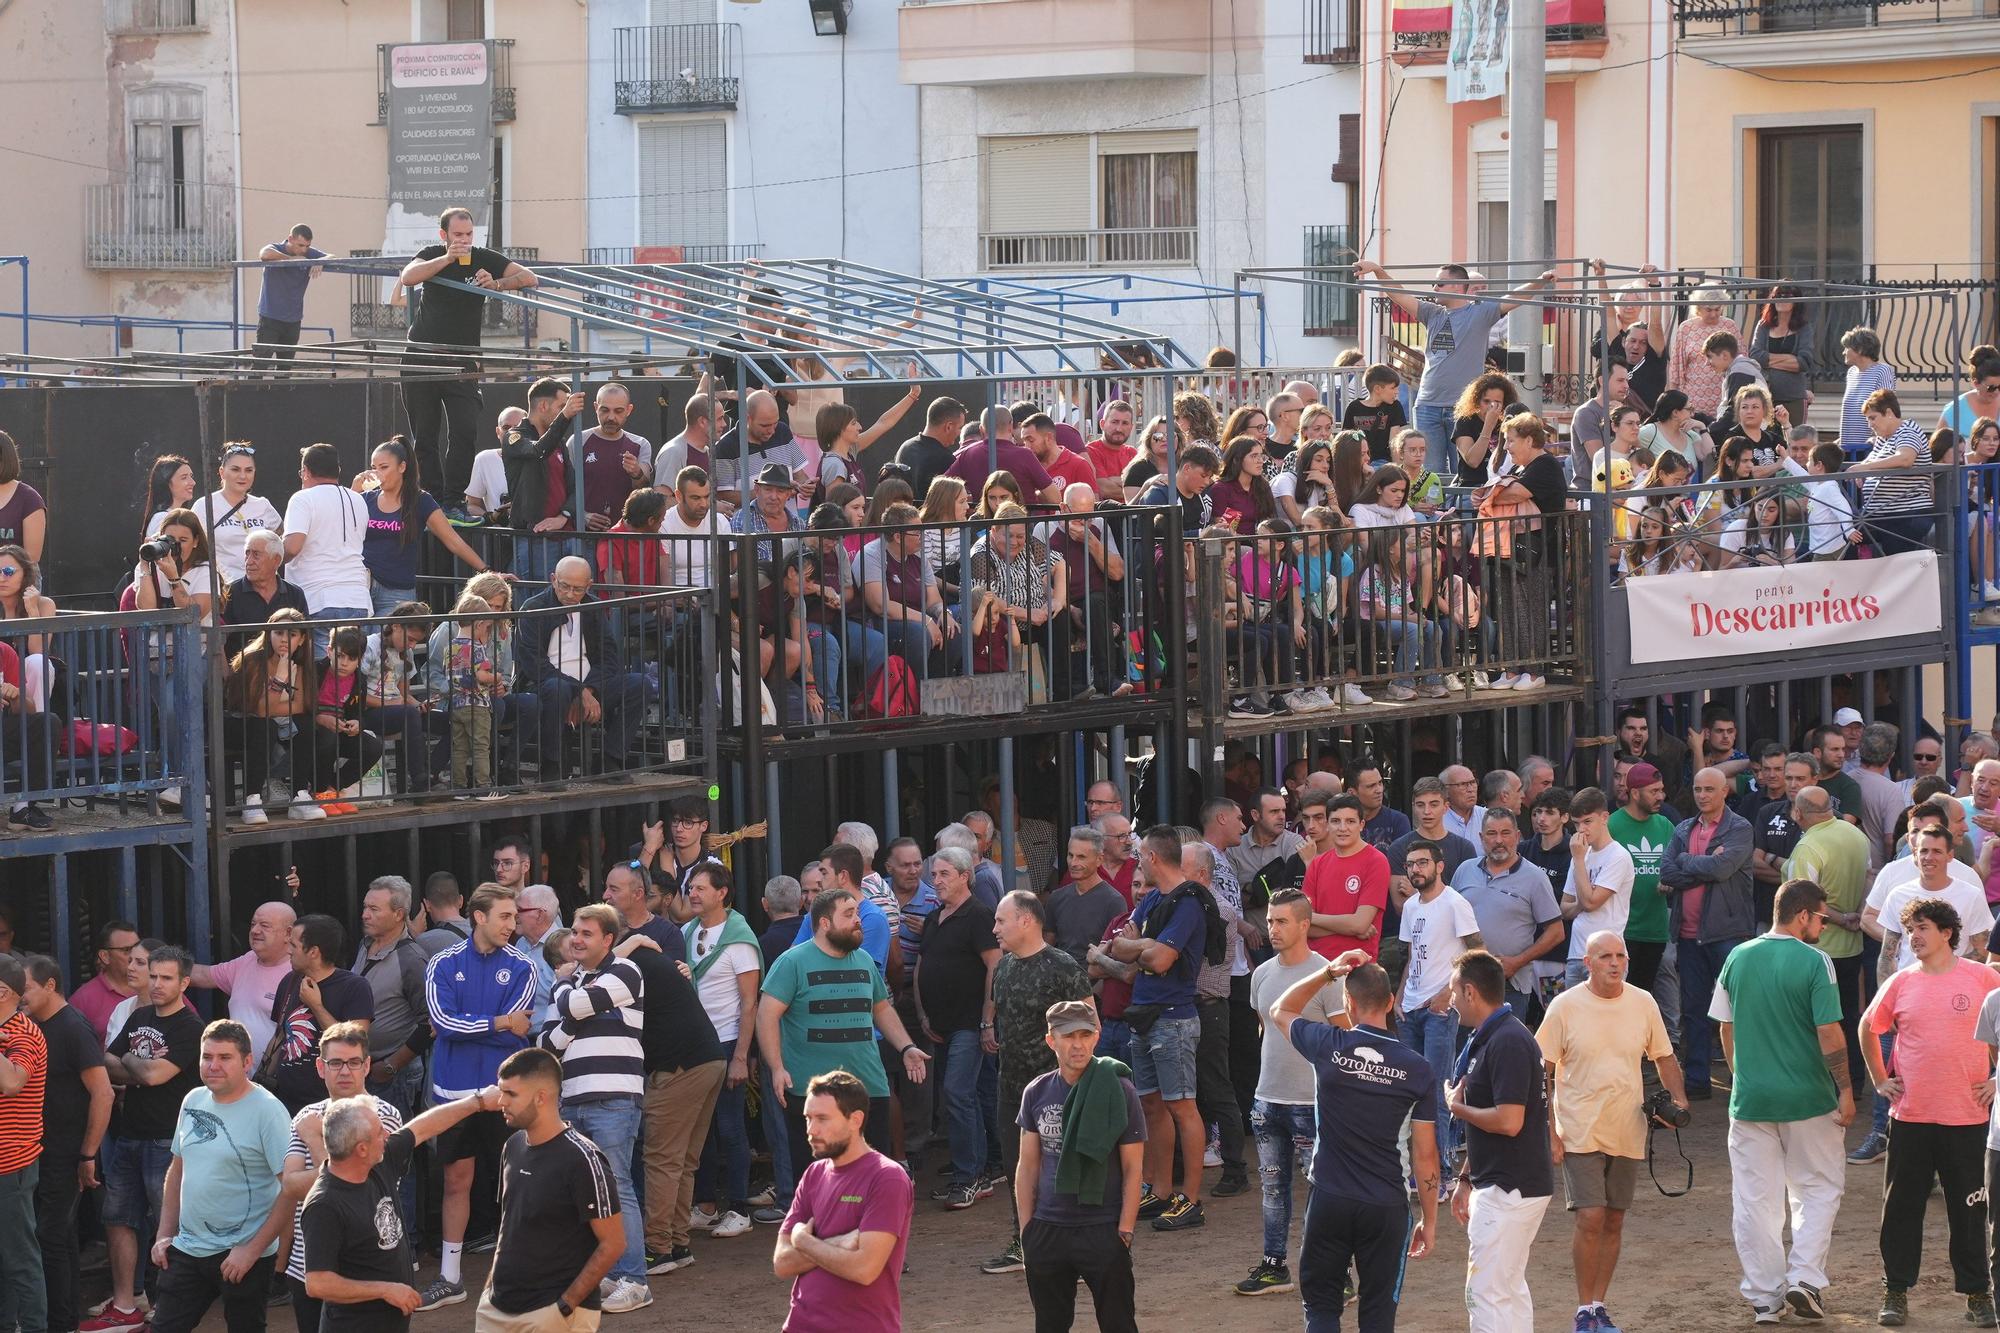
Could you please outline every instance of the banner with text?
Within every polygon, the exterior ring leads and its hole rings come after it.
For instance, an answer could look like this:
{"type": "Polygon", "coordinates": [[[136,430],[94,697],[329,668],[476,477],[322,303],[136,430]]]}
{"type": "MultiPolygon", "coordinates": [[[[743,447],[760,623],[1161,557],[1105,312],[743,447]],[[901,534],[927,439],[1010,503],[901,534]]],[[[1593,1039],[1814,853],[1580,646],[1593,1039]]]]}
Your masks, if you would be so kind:
{"type": "Polygon", "coordinates": [[[459,205],[472,212],[476,236],[483,245],[487,233],[493,178],[492,79],[490,53],[486,42],[466,42],[395,45],[387,52],[388,208],[385,254],[407,254],[436,240],[438,213],[459,205]]]}
{"type": "Polygon", "coordinates": [[[1639,577],[1626,580],[1633,664],[1774,654],[1939,632],[1943,624],[1937,557],[1927,550],[1874,559],[1639,577]]]}

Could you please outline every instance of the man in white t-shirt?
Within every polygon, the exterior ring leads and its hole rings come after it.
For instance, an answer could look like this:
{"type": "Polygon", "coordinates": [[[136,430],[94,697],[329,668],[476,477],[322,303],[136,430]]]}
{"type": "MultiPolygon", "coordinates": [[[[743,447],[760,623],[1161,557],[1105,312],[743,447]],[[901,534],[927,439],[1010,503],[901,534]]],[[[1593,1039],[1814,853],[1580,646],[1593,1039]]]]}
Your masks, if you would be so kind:
{"type": "Polygon", "coordinates": [[[668,509],[660,528],[667,554],[665,575],[673,585],[683,587],[709,587],[712,538],[710,530],[711,486],[709,475],[700,467],[690,465],[681,469],[674,478],[675,503],[668,509]]]}
{"type": "MultiPolygon", "coordinates": [[[[1962,925],[1957,952],[1962,956],[1983,960],[1994,919],[1981,885],[1964,883],[1949,872],[1954,862],[1949,833],[1931,824],[1912,835],[1913,858],[1918,874],[1887,891],[1880,904],[1870,933],[1882,940],[1877,982],[1884,982],[1898,970],[1913,964],[1915,960],[1902,933],[1901,914],[1908,903],[1924,898],[1938,898],[1950,904],[1958,913],[1962,925]]],[[[1864,929],[1870,925],[1864,912],[1864,929]]]]}
{"type": "Polygon", "coordinates": [[[715,425],[713,404],[709,395],[697,394],[690,398],[684,409],[684,430],[663,444],[654,456],[654,486],[671,494],[677,490],[677,480],[682,470],[689,466],[699,467],[706,473],[712,471],[710,450],[715,425]]]}
{"type": "Polygon", "coordinates": [[[315,443],[302,450],[299,473],[301,489],[290,498],[284,517],[285,573],[306,596],[310,617],[329,626],[314,631],[315,653],[325,656],[331,624],[365,622],[372,614],[369,578],[362,557],[369,516],[364,501],[340,482],[338,454],[332,444],[315,443]]]}
{"type": "Polygon", "coordinates": [[[229,1017],[246,1027],[258,1056],[267,1049],[277,1026],[271,1014],[279,985],[293,970],[290,953],[291,934],[297,913],[285,902],[274,901],[261,904],[253,915],[249,931],[250,950],[235,958],[214,965],[195,964],[192,977],[194,987],[218,989],[229,996],[229,1017]]]}
{"type": "Polygon", "coordinates": [[[1603,790],[1592,787],[1579,790],[1571,800],[1569,813],[1576,830],[1570,839],[1571,863],[1561,901],[1562,911],[1573,922],[1564,984],[1575,987],[1589,980],[1585,948],[1590,937],[1602,931],[1622,937],[1629,914],[1635,879],[1635,865],[1630,852],[1609,832],[1609,803],[1603,790]]]}
{"type": "MultiPolygon", "coordinates": [[[[1934,828],[1944,831],[1947,848],[1953,843],[1946,811],[1940,808],[1943,803],[1925,802],[1915,807],[1910,814],[1905,839],[1909,852],[1887,862],[1873,880],[1862,914],[1862,929],[1878,940],[1883,938],[1881,921],[1891,919],[1886,906],[1891,895],[1899,889],[1918,882],[1921,874],[1920,864],[1914,854],[1920,835],[1925,829],[1934,828]]],[[[1948,854],[1943,873],[1953,884],[1976,893],[1984,900],[1984,885],[1975,871],[1948,854]]],[[[1972,928],[1968,920],[1966,932],[1972,928]]]]}
{"type": "Polygon", "coordinates": [[[1447,1160],[1460,1139],[1462,1128],[1445,1110],[1445,1089],[1456,1059],[1459,1021],[1450,1004],[1450,984],[1454,965],[1467,950],[1485,947],[1473,906],[1444,879],[1445,853],[1436,842],[1418,838],[1405,849],[1404,876],[1412,891],[1402,907],[1398,937],[1410,947],[1400,1006],[1406,1021],[1406,1041],[1422,1054],[1437,1076],[1439,1151],[1447,1160]]]}
{"type": "Polygon", "coordinates": [[[702,861],[688,875],[686,897],[696,916],[681,927],[696,993],[729,1063],[713,1116],[720,1168],[709,1175],[709,1194],[694,1201],[702,1218],[689,1220],[716,1237],[730,1237],[750,1231],[753,1220],[771,1223],[783,1220],[767,1199],[753,1205],[749,1189],[751,1146],[745,1119],[745,1096],[753,1044],[763,957],[754,932],[733,906],[733,880],[728,870],[715,861],[702,861]]]}
{"type": "MultiPolygon", "coordinates": [[[[497,447],[476,453],[466,494],[467,513],[493,521],[509,504],[509,494],[505,463],[501,448],[497,447]]],[[[527,412],[523,407],[511,406],[501,410],[496,426],[496,438],[504,444],[509,432],[526,420],[527,412]]]]}

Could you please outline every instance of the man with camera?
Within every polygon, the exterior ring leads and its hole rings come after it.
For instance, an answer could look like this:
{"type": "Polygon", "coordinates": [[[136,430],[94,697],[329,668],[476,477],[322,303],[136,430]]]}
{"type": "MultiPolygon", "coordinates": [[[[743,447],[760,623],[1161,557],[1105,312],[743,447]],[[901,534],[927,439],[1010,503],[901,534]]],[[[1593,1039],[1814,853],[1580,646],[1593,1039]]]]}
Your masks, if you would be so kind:
{"type": "Polygon", "coordinates": [[[1600,931],[1585,938],[1581,961],[1587,973],[1586,984],[1568,987],[1552,1001],[1536,1034],[1551,1081],[1552,1157],[1561,1168],[1576,1217],[1572,1248],[1579,1302],[1574,1333],[1618,1333],[1604,1300],[1619,1257],[1624,1216],[1633,1200],[1640,1159],[1645,1156],[1648,1112],[1676,1127],[1687,1122],[1687,1101],[1682,1077],[1657,1004],[1648,991],[1625,983],[1630,961],[1624,941],[1615,931],[1600,931]],[[1653,1060],[1663,1087],[1649,1106],[1643,1089],[1642,1061],[1653,1060]]]}

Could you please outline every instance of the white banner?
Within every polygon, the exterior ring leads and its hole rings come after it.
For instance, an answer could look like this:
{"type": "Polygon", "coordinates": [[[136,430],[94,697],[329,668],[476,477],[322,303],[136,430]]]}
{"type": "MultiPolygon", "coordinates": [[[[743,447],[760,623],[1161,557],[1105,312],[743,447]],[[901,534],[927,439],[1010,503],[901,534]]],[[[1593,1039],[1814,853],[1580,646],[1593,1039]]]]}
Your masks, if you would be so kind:
{"type": "Polygon", "coordinates": [[[1867,560],[1837,561],[1631,578],[1625,582],[1631,634],[1630,659],[1634,664],[1773,654],[1937,632],[1943,627],[1939,578],[1935,553],[1923,551],[1867,560]]]}
{"type": "Polygon", "coordinates": [[[1509,26],[1510,0],[1453,0],[1447,67],[1446,101],[1452,103],[1486,100],[1504,95],[1510,54],[1509,26]]]}

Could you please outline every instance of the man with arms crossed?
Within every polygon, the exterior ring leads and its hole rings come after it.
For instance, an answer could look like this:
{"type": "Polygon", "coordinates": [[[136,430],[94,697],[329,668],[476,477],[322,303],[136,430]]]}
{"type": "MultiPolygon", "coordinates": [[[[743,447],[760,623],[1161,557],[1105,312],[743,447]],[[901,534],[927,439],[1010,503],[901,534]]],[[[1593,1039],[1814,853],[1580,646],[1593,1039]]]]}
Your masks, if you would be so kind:
{"type": "Polygon", "coordinates": [[[900,1333],[902,1326],[899,1283],[913,1210],[913,1184],[898,1165],[868,1146],[862,1131],[870,1112],[871,1092],[852,1073],[837,1069],[813,1077],[803,1099],[806,1137],[815,1159],[801,1177],[787,1218],[781,1225],[773,1259],[774,1275],[795,1280],[784,1333],[900,1333]]]}
{"type": "Polygon", "coordinates": [[[1825,921],[1825,892],[1811,881],[1792,880],[1774,897],[1774,930],[1734,949],[1717,978],[1708,1016],[1720,1025],[1720,1039],[1732,1076],[1729,1100],[1733,1238],[1744,1272],[1740,1288],[1760,1324],[1777,1324],[1787,1307],[1808,1318],[1821,1318],[1831,1231],[1843,1191],[1842,1133],[1855,1116],[1833,962],[1815,947],[1825,921]],[[1792,1222],[1790,1256],[1783,1247],[1788,1214],[1792,1222]]]}
{"type": "Polygon", "coordinates": [[[1628,958],[1624,941],[1614,932],[1600,931],[1585,939],[1582,957],[1588,981],[1569,985],[1550,1005],[1536,1034],[1552,1087],[1552,1155],[1563,1171],[1568,1196],[1576,1215],[1572,1248],[1578,1295],[1574,1333],[1620,1333],[1604,1302],[1620,1253],[1623,1220],[1633,1201],[1639,1163],[1646,1150],[1642,1062],[1651,1059],[1676,1106],[1686,1109],[1685,1087],[1656,1002],[1646,990],[1627,984],[1628,958]]]}

